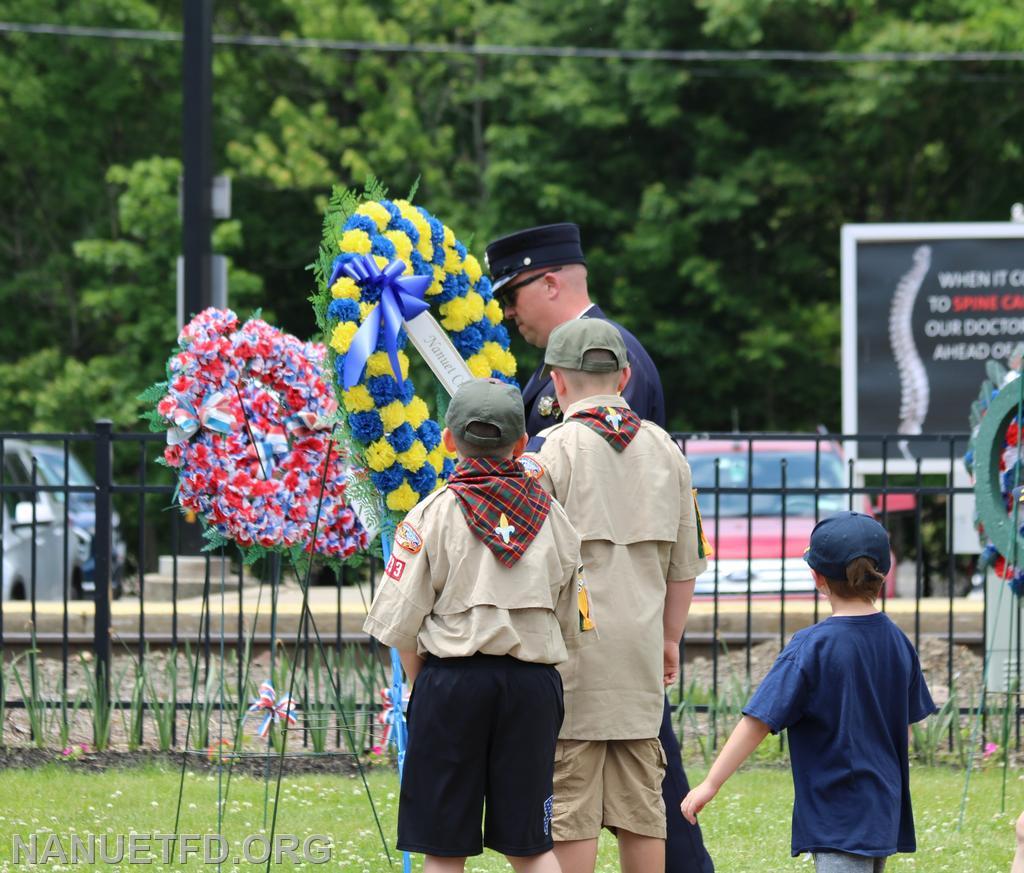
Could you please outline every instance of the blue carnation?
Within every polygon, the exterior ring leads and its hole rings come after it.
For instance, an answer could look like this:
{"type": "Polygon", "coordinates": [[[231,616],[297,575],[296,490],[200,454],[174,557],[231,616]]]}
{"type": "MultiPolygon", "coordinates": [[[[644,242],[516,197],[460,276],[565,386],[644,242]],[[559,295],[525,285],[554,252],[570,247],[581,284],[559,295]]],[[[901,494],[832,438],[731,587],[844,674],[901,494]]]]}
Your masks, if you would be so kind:
{"type": "Polygon", "coordinates": [[[421,276],[433,277],[433,267],[423,257],[419,252],[414,250],[411,255],[411,260],[412,268],[415,274],[421,276]]]}
{"type": "Polygon", "coordinates": [[[457,279],[457,275],[448,274],[442,283],[442,291],[434,298],[439,305],[450,301],[459,295],[459,285],[457,279]]]}
{"type": "Polygon", "coordinates": [[[408,423],[404,423],[387,436],[388,441],[398,454],[407,451],[412,447],[416,439],[416,433],[408,423]]]}
{"type": "Polygon", "coordinates": [[[423,497],[431,493],[436,486],[437,480],[437,473],[429,463],[425,463],[419,470],[411,473],[407,476],[411,488],[423,497]]]}
{"type": "Polygon", "coordinates": [[[347,355],[340,354],[336,356],[334,364],[336,373],[336,377],[339,383],[342,383],[344,379],[344,362],[347,355]]]}
{"type": "Polygon", "coordinates": [[[419,232],[413,223],[402,216],[399,212],[398,217],[394,218],[391,224],[391,228],[405,233],[410,239],[415,247],[420,241],[420,236],[419,232]]]}
{"type": "Polygon", "coordinates": [[[379,234],[377,234],[371,237],[372,248],[370,252],[374,255],[379,255],[385,257],[390,261],[395,259],[396,253],[395,247],[391,240],[379,234]]]}
{"type": "Polygon", "coordinates": [[[374,485],[381,494],[386,494],[400,486],[403,480],[403,470],[400,465],[396,464],[381,472],[370,472],[370,478],[374,485]]]}
{"type": "Polygon", "coordinates": [[[389,227],[393,227],[396,220],[401,220],[401,213],[398,207],[393,202],[388,199],[381,199],[379,202],[388,212],[391,218],[391,222],[389,223],[389,227]]]}
{"type": "Polygon", "coordinates": [[[349,415],[348,422],[351,432],[360,442],[367,443],[373,442],[383,436],[384,432],[383,425],[380,415],[375,411],[366,411],[364,412],[356,412],[349,415]]]}
{"type": "Polygon", "coordinates": [[[381,294],[380,286],[376,286],[371,283],[359,283],[359,287],[361,296],[361,302],[372,303],[370,304],[379,302],[381,294]]]}
{"type": "Polygon", "coordinates": [[[467,256],[467,249],[460,241],[456,240],[454,248],[459,255],[461,260],[464,261],[467,256]]]}
{"type": "Polygon", "coordinates": [[[377,232],[377,226],[374,220],[368,216],[359,214],[354,214],[344,223],[343,231],[354,230],[362,230],[372,237],[377,232]]]}
{"type": "Polygon", "coordinates": [[[491,326],[490,331],[490,339],[499,344],[502,348],[508,350],[510,343],[510,337],[507,328],[503,323],[491,326]]]}
{"type": "Polygon", "coordinates": [[[446,457],[443,463],[441,474],[440,472],[441,478],[448,479],[454,471],[455,467],[454,461],[446,457]]]}
{"type": "Polygon", "coordinates": [[[389,404],[399,397],[400,391],[397,381],[390,375],[382,375],[372,377],[367,380],[367,388],[377,407],[385,406],[389,404]]]}
{"type": "Polygon", "coordinates": [[[475,289],[487,303],[493,297],[493,288],[490,278],[482,275],[476,284],[475,289]]]}
{"type": "Polygon", "coordinates": [[[332,300],[328,307],[327,314],[328,318],[337,321],[358,321],[360,314],[360,309],[358,303],[352,299],[342,298],[332,300]]]}
{"type": "Polygon", "coordinates": [[[518,383],[514,377],[496,371],[492,371],[492,378],[496,379],[519,388],[518,383]]]}
{"type": "Polygon", "coordinates": [[[418,437],[424,445],[425,449],[429,452],[436,448],[441,443],[441,430],[437,422],[427,419],[416,431],[418,437]]]}
{"type": "Polygon", "coordinates": [[[415,385],[411,379],[406,379],[402,386],[399,394],[404,404],[410,403],[415,395],[415,385]]]}
{"type": "Polygon", "coordinates": [[[484,333],[479,326],[475,325],[471,325],[460,331],[450,333],[450,338],[462,357],[466,359],[479,352],[484,341],[484,333]]]}

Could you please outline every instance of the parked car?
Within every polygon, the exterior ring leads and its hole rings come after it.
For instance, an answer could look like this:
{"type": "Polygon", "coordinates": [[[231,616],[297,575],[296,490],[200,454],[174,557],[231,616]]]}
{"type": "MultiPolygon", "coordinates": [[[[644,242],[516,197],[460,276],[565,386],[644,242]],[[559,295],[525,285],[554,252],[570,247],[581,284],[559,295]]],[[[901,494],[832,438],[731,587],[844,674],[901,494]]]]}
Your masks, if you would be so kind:
{"type": "MultiPolygon", "coordinates": [[[[35,597],[39,600],[57,600],[62,599],[65,585],[70,585],[69,594],[74,597],[76,583],[80,583],[92,540],[90,534],[70,524],[66,532],[63,523],[63,507],[52,492],[32,493],[32,450],[28,443],[18,440],[4,440],[3,468],[5,485],[23,489],[3,492],[3,583],[0,595],[4,599],[30,599],[33,595],[33,558],[35,563],[35,597]],[[70,547],[68,553],[68,576],[64,575],[66,541],[70,547]],[[35,533],[33,554],[33,528],[35,533]]],[[[37,484],[50,484],[41,473],[37,478],[37,484]]]]}
{"type": "MultiPolygon", "coordinates": [[[[698,491],[704,529],[716,551],[705,573],[696,579],[696,595],[714,595],[717,586],[718,595],[747,595],[748,589],[755,596],[788,595],[811,596],[815,585],[803,555],[816,521],[830,514],[850,508],[846,467],[838,444],[822,440],[817,458],[814,441],[735,440],[689,439],[682,446],[690,464],[694,486],[698,491]],[[814,493],[761,494],[729,493],[715,495],[717,460],[719,488],[782,488],[782,459],[786,460],[786,489],[819,489],[814,493]]],[[[870,502],[865,495],[854,495],[852,508],[873,515],[870,502]]],[[[886,578],[886,596],[895,594],[895,569],[886,578]]]]}
{"type": "MultiPolygon", "coordinates": [[[[89,542],[87,558],[82,564],[79,578],[73,581],[73,596],[93,597],[95,593],[95,536],[96,516],[94,492],[67,492],[69,522],[75,530],[86,533],[89,542]]],[[[36,459],[39,471],[48,485],[64,486],[65,454],[63,447],[50,443],[35,443],[31,445],[31,453],[36,459]]],[[[111,585],[113,597],[118,598],[122,591],[123,572],[126,558],[126,545],[121,536],[119,514],[115,511],[111,511],[112,545],[111,585]]],[[[86,486],[94,489],[95,482],[78,458],[68,452],[67,459],[68,485],[73,486],[86,486]]],[[[63,517],[64,492],[52,492],[59,505],[59,520],[63,517]]]]}

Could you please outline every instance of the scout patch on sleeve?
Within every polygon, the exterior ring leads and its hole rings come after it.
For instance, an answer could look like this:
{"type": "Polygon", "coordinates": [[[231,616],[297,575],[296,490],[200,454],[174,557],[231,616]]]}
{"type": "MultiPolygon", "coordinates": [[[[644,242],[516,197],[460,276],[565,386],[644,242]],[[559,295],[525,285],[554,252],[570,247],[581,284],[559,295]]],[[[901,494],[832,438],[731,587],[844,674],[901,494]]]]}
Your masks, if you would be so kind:
{"type": "Polygon", "coordinates": [[[697,488],[692,490],[697,530],[698,542],[697,542],[699,558],[708,558],[712,557],[714,553],[711,545],[704,532],[697,496],[697,488]]]}
{"type": "Polygon", "coordinates": [[[579,628],[581,632],[594,630],[596,626],[591,615],[591,606],[588,589],[586,585],[583,568],[581,565],[577,571],[577,593],[579,617],[579,628]]]}
{"type": "Polygon", "coordinates": [[[389,560],[385,571],[387,576],[396,581],[400,581],[404,572],[406,566],[406,562],[402,561],[392,554],[389,560]]]}
{"type": "Polygon", "coordinates": [[[520,466],[528,478],[533,479],[538,479],[543,475],[544,471],[543,466],[535,456],[528,454],[522,454],[517,459],[520,466]]]}
{"type": "Polygon", "coordinates": [[[398,526],[394,535],[394,543],[412,554],[418,554],[423,546],[423,539],[419,532],[408,521],[403,521],[398,526]]]}

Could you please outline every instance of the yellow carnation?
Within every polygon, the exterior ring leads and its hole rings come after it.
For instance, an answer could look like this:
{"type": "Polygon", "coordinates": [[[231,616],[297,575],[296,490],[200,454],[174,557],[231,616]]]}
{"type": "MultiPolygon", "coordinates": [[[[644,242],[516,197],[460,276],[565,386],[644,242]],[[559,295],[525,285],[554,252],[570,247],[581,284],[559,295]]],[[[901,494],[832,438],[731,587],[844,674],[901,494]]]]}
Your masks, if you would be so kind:
{"type": "Polygon", "coordinates": [[[373,255],[374,259],[378,267],[382,269],[387,266],[389,262],[388,258],[382,255],[373,255]]]}
{"type": "Polygon", "coordinates": [[[439,307],[439,311],[442,316],[441,324],[447,330],[453,332],[460,331],[467,327],[471,321],[468,303],[465,298],[456,297],[439,307]]]}
{"type": "Polygon", "coordinates": [[[476,378],[488,378],[492,376],[491,365],[486,355],[479,353],[470,357],[466,362],[471,374],[476,378]]]}
{"type": "Polygon", "coordinates": [[[429,417],[429,411],[426,404],[422,398],[415,395],[408,405],[404,409],[405,417],[412,428],[419,428],[429,417]]]}
{"type": "Polygon", "coordinates": [[[331,288],[332,297],[337,298],[344,298],[358,300],[361,295],[360,289],[355,280],[347,276],[342,276],[335,281],[331,288]]]}
{"type": "Polygon", "coordinates": [[[387,227],[391,220],[391,216],[387,209],[377,202],[373,201],[361,204],[356,210],[356,214],[368,216],[374,221],[379,230],[383,231],[387,227]]]}
{"type": "Polygon", "coordinates": [[[348,413],[371,411],[376,407],[373,399],[365,385],[357,385],[352,388],[343,392],[343,404],[348,413]]]}
{"type": "Polygon", "coordinates": [[[367,254],[371,251],[372,245],[369,235],[363,231],[358,229],[354,229],[345,232],[342,237],[339,243],[339,248],[344,252],[360,254],[367,254]]]}
{"type": "Polygon", "coordinates": [[[374,303],[362,302],[360,305],[360,321],[364,322],[373,310],[378,304],[374,303]]]}
{"type": "Polygon", "coordinates": [[[486,303],[484,312],[488,320],[495,325],[500,323],[504,316],[500,305],[497,300],[493,298],[486,303]]]}
{"type": "Polygon", "coordinates": [[[516,367],[516,362],[514,356],[509,352],[504,349],[496,342],[490,341],[483,345],[482,351],[490,363],[493,370],[505,375],[510,376],[514,375],[516,367]]]}
{"type": "Polygon", "coordinates": [[[392,491],[387,495],[386,502],[389,509],[396,512],[409,511],[415,506],[419,499],[419,495],[410,487],[408,483],[403,481],[401,485],[392,491]]]}
{"type": "Polygon", "coordinates": [[[438,266],[433,266],[434,280],[432,284],[425,293],[429,296],[440,294],[443,289],[442,285],[445,278],[446,274],[443,268],[438,266]]]}
{"type": "Polygon", "coordinates": [[[396,458],[396,454],[393,448],[385,438],[380,438],[367,446],[365,450],[365,459],[367,464],[372,470],[380,472],[392,466],[395,462],[396,458]]]}
{"type": "Polygon", "coordinates": [[[471,285],[476,285],[482,274],[482,270],[479,261],[472,254],[468,254],[463,265],[469,279],[471,285]]]}
{"type": "Polygon", "coordinates": [[[446,271],[453,273],[459,272],[462,268],[462,259],[457,250],[449,246],[444,246],[445,258],[444,267],[446,271]]]}
{"type": "Polygon", "coordinates": [[[434,469],[436,473],[440,474],[442,470],[444,461],[447,456],[442,444],[430,452],[427,456],[427,461],[434,469]]]}
{"type": "MultiPolygon", "coordinates": [[[[390,359],[386,352],[372,352],[367,361],[366,378],[383,375],[394,375],[390,359]]],[[[408,378],[409,364],[409,360],[406,354],[399,350],[397,354],[403,379],[408,378]]]]}
{"type": "Polygon", "coordinates": [[[386,433],[391,433],[403,424],[406,420],[406,409],[400,400],[396,400],[378,410],[386,433]]]}
{"type": "Polygon", "coordinates": [[[358,330],[358,326],[352,322],[343,322],[336,325],[333,330],[330,341],[330,345],[337,353],[342,354],[347,353],[353,338],[358,330]]]}
{"type": "Polygon", "coordinates": [[[470,323],[474,323],[483,319],[485,311],[485,304],[481,295],[474,291],[469,291],[465,296],[467,313],[470,323]]]}
{"type": "Polygon", "coordinates": [[[420,469],[426,461],[427,457],[427,453],[421,441],[417,440],[407,451],[400,453],[396,456],[398,461],[406,469],[412,472],[420,469]]]}
{"type": "Polygon", "coordinates": [[[448,226],[444,225],[443,228],[443,237],[444,245],[448,247],[454,246],[456,239],[454,233],[448,226]]]}
{"type": "Polygon", "coordinates": [[[396,257],[402,260],[406,264],[407,270],[411,268],[411,264],[412,242],[406,233],[399,230],[392,230],[384,233],[384,236],[392,242],[395,248],[396,257]]]}

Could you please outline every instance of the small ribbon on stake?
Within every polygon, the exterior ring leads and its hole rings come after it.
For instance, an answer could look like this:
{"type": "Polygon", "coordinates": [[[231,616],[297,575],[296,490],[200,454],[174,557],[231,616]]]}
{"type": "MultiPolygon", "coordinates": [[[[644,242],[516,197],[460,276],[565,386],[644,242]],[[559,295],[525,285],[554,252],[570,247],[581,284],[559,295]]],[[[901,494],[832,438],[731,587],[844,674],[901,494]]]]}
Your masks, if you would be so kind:
{"type": "Polygon", "coordinates": [[[273,426],[265,433],[254,433],[255,443],[250,447],[250,451],[254,454],[260,466],[263,476],[267,479],[271,478],[274,469],[278,458],[287,456],[290,450],[287,437],[283,428],[279,426],[273,426]]]}
{"type": "Polygon", "coordinates": [[[288,726],[297,725],[297,720],[293,714],[295,710],[296,702],[289,694],[283,694],[280,698],[276,698],[272,682],[264,681],[259,687],[258,692],[259,696],[248,709],[248,712],[266,712],[265,716],[258,731],[258,737],[265,738],[269,732],[271,724],[285,720],[288,726]]]}
{"type": "Polygon", "coordinates": [[[371,311],[354,336],[344,361],[343,386],[347,390],[358,384],[367,361],[383,335],[384,349],[388,355],[396,379],[401,383],[402,377],[398,358],[397,338],[403,323],[430,309],[423,297],[433,280],[424,276],[403,276],[406,264],[401,260],[393,260],[381,270],[372,256],[361,255],[336,263],[328,283],[329,287],[344,273],[362,287],[376,287],[380,289],[380,302],[371,311]]]}
{"type": "Polygon", "coordinates": [[[230,399],[227,394],[218,391],[206,394],[197,411],[192,405],[178,406],[172,416],[175,425],[167,431],[167,443],[172,446],[178,445],[187,441],[203,427],[226,436],[232,432],[236,424],[234,416],[231,410],[230,399]]]}

